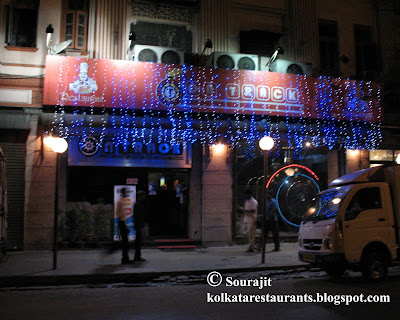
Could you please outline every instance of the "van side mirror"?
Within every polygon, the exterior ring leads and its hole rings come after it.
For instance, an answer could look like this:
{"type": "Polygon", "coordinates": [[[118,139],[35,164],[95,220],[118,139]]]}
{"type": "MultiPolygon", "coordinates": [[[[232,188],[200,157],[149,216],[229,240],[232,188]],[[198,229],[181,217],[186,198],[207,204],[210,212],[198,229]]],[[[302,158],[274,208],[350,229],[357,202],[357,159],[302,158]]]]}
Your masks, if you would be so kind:
{"type": "Polygon", "coordinates": [[[351,209],[346,211],[345,214],[345,221],[350,221],[355,219],[359,214],[362,210],[361,209],[357,209],[353,208],[351,209]]]}

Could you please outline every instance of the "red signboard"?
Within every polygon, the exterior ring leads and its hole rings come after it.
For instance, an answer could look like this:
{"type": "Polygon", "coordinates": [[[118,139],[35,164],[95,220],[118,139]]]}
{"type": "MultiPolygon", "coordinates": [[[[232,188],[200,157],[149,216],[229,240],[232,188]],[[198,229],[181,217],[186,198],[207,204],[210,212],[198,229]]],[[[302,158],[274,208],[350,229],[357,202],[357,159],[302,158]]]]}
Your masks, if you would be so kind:
{"type": "Polygon", "coordinates": [[[47,56],[43,105],[74,106],[158,110],[167,110],[172,108],[177,111],[280,116],[360,121],[381,121],[380,84],[368,81],[358,81],[324,77],[315,78],[307,76],[258,71],[234,70],[171,65],[120,60],[90,59],[56,56],[47,56]]]}

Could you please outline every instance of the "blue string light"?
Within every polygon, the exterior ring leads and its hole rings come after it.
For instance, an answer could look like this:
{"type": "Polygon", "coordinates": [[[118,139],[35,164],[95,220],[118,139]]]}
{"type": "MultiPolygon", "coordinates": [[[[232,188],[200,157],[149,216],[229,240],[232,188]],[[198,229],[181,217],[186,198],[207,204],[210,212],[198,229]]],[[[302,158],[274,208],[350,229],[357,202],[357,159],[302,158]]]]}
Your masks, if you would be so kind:
{"type": "MultiPolygon", "coordinates": [[[[153,142],[155,138],[158,143],[165,142],[191,144],[197,141],[204,145],[222,141],[238,147],[245,157],[250,159],[256,156],[258,140],[264,135],[269,135],[275,140],[274,157],[279,157],[281,146],[293,149],[293,158],[300,158],[306,141],[311,142],[316,147],[359,149],[377,149],[382,139],[380,124],[381,118],[381,110],[375,111],[378,116],[378,121],[370,121],[364,116],[374,112],[375,102],[360,95],[372,96],[375,92],[378,104],[381,98],[381,90],[379,85],[375,88],[371,82],[345,80],[338,78],[319,77],[313,80],[303,75],[290,75],[290,86],[303,91],[299,104],[306,106],[302,115],[296,117],[292,112],[289,105],[285,105],[285,114],[277,117],[270,112],[263,115],[255,114],[254,98],[245,103],[251,111],[249,115],[243,114],[243,105],[227,99],[226,89],[221,91],[217,80],[220,75],[218,69],[200,68],[189,66],[167,66],[161,69],[148,62],[144,67],[143,79],[145,90],[138,106],[136,98],[138,76],[134,67],[125,70],[122,64],[103,60],[103,95],[111,89],[112,95],[110,103],[103,101],[103,106],[99,108],[101,129],[95,127],[96,108],[92,102],[88,107],[78,106],[78,101],[74,101],[74,108],[70,115],[71,121],[65,122],[66,109],[62,98],[58,99],[51,127],[47,132],[53,135],[57,130],[60,135],[66,137],[83,136],[99,134],[101,146],[105,136],[111,135],[113,143],[117,146],[123,144],[125,149],[132,142],[131,148],[139,140],[144,146],[153,142]],[[161,103],[155,95],[157,83],[154,79],[166,78],[160,73],[175,69],[180,69],[180,74],[174,78],[179,81],[179,88],[183,97],[179,105],[169,104],[166,111],[161,110],[161,103]],[[195,80],[201,83],[210,81],[218,84],[214,96],[206,95],[195,98],[188,93],[188,88],[195,80]],[[235,103],[236,107],[229,111],[232,115],[224,115],[219,109],[235,103]],[[111,79],[105,79],[108,69],[114,70],[111,79]],[[286,135],[279,127],[280,120],[285,125],[286,135]],[[343,114],[337,114],[341,109],[343,114]],[[260,121],[264,124],[259,126],[260,121]]],[[[231,70],[226,81],[240,85],[255,85],[256,73],[247,71],[231,70]]],[[[66,91],[65,75],[69,75],[69,67],[79,74],[80,58],[73,63],[60,63],[59,70],[60,75],[57,87],[57,97],[61,97],[61,92],[66,91]]],[[[281,82],[289,76],[264,72],[263,81],[281,82]]],[[[95,60],[90,73],[93,79],[98,79],[99,75],[96,67],[100,60],[95,60]]]]}

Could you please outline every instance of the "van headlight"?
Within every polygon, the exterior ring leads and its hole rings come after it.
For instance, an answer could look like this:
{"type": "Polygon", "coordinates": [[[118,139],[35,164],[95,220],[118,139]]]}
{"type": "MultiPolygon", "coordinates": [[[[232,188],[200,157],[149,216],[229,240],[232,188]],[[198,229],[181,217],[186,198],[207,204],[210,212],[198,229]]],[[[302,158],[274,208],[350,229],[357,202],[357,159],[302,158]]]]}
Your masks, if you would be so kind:
{"type": "Polygon", "coordinates": [[[325,248],[330,250],[331,248],[332,250],[333,244],[330,239],[324,239],[324,246],[325,248]]]}

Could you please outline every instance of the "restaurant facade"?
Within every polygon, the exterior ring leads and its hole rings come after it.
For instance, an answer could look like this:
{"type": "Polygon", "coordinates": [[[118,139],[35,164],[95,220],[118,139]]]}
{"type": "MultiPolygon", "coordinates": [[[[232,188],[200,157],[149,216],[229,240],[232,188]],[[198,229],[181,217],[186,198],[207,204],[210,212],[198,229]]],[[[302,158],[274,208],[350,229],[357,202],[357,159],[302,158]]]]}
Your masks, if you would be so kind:
{"type": "MultiPolygon", "coordinates": [[[[213,33],[207,12],[214,6],[212,1],[187,1],[186,5],[159,3],[156,12],[152,1],[118,1],[114,7],[109,1],[89,1],[87,9],[87,41],[85,50],[74,49],[51,53],[41,39],[37,44],[41,57],[29,67],[23,63],[23,56],[18,64],[5,54],[9,62],[2,64],[1,93],[1,146],[7,160],[8,245],[10,249],[52,248],[55,211],[59,212],[59,242],[110,241],[114,230],[112,219],[116,190],[122,186],[146,192],[148,207],[146,234],[148,239],[172,238],[191,239],[207,245],[228,244],[242,237],[241,218],[237,208],[243,204],[244,191],[249,188],[262,203],[262,189],[266,185],[275,192],[280,206],[281,226],[286,230],[295,232],[301,217],[301,209],[315,193],[325,188],[330,181],[344,173],[368,167],[379,159],[371,160],[370,150],[378,150],[382,142],[383,83],[367,79],[357,80],[342,76],[317,75],[317,63],[298,63],[295,48],[290,49],[282,56],[270,57],[280,51],[275,46],[267,58],[244,53],[240,57],[249,59],[243,67],[216,64],[217,58],[225,55],[234,60],[236,53],[224,31],[224,22],[232,33],[231,15],[241,16],[250,10],[255,16],[260,4],[245,5],[239,1],[222,1],[212,14],[221,17],[215,28],[221,28],[221,33],[213,33]],[[150,25],[177,25],[174,31],[186,39],[189,29],[192,54],[170,47],[144,43],[139,33],[147,30],[150,25]],[[267,179],[263,178],[263,155],[257,143],[264,135],[272,137],[275,145],[269,154],[269,171],[267,179]],[[280,59],[305,68],[312,65],[312,69],[304,72],[259,68],[280,59]],[[176,53],[171,61],[139,59],[139,49],[176,53]],[[58,156],[46,143],[48,137],[63,137],[68,143],[68,150],[58,156]],[[203,43],[212,36],[215,47],[203,47],[203,43]],[[179,18],[180,24],[167,19],[179,18]],[[16,75],[10,76],[7,70],[12,70],[16,75]],[[16,74],[24,69],[24,76],[16,74]]],[[[273,16],[276,23],[271,32],[276,35],[284,31],[280,18],[293,15],[283,0],[276,6],[266,6],[262,16],[273,16]]],[[[53,43],[66,39],[62,32],[63,20],[57,25],[54,16],[39,22],[43,26],[54,23],[53,43]]],[[[298,9],[322,10],[312,1],[296,1],[298,9]]],[[[64,1],[53,5],[53,11],[64,13],[64,1]]],[[[51,10],[40,0],[39,15],[51,10]]],[[[252,30],[251,22],[243,20],[241,28],[252,30]]],[[[398,155],[393,148],[393,160],[398,155]]]]}

